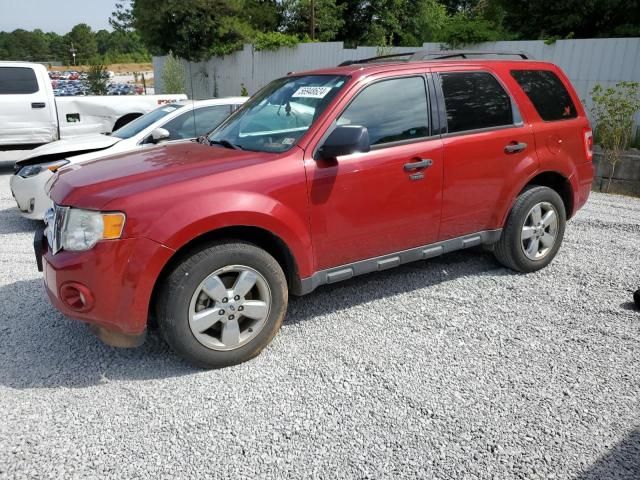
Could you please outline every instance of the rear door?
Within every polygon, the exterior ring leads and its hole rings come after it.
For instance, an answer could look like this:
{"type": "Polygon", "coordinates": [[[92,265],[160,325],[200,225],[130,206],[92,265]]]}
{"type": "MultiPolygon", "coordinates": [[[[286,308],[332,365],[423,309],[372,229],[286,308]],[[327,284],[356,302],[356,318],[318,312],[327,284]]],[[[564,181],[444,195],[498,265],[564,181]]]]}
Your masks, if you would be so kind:
{"type": "Polygon", "coordinates": [[[57,125],[52,91],[45,71],[27,66],[0,66],[0,145],[14,145],[43,144],[55,140],[57,136],[57,125]],[[37,78],[42,74],[47,78],[37,78]]]}
{"type": "Polygon", "coordinates": [[[443,135],[444,159],[443,202],[440,241],[472,233],[500,228],[504,212],[510,206],[512,189],[523,177],[537,170],[537,158],[532,127],[523,122],[517,105],[504,85],[492,71],[470,67],[451,67],[440,69],[436,77],[440,90],[439,100],[446,115],[447,130],[443,135]]]}

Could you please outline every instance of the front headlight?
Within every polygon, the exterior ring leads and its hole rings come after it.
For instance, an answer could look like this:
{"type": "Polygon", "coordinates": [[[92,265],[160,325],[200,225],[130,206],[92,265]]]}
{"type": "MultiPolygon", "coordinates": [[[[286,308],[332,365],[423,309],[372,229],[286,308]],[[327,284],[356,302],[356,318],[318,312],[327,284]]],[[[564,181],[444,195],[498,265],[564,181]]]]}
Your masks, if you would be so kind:
{"type": "Polygon", "coordinates": [[[105,213],[94,211],[71,208],[68,211],[61,234],[61,248],[68,251],[83,251],[91,249],[99,240],[109,240],[121,238],[125,222],[125,214],[120,212],[112,213],[105,213]]]}
{"type": "Polygon", "coordinates": [[[65,165],[69,163],[69,160],[61,160],[57,161],[30,165],[26,165],[19,170],[18,175],[23,178],[27,178],[32,177],[36,175],[45,170],[48,170],[52,172],[56,172],[60,168],[65,165]]]}

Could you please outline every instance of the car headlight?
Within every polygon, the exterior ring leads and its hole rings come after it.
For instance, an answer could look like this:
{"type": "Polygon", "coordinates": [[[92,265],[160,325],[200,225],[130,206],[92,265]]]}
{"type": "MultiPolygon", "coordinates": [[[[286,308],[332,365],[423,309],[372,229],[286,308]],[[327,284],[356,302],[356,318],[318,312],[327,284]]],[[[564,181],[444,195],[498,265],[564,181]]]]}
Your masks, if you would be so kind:
{"type": "Polygon", "coordinates": [[[27,165],[23,167],[18,171],[18,175],[23,178],[27,178],[32,177],[40,173],[45,170],[48,170],[52,172],[56,172],[60,168],[65,165],[69,163],[69,160],[64,159],[58,161],[36,164],[31,165],[27,165]]]}
{"type": "Polygon", "coordinates": [[[98,241],[117,239],[121,237],[125,223],[125,214],[120,212],[111,213],[105,213],[94,211],[80,209],[70,208],[67,213],[61,233],[61,248],[68,251],[83,251],[91,249],[98,241]]]}

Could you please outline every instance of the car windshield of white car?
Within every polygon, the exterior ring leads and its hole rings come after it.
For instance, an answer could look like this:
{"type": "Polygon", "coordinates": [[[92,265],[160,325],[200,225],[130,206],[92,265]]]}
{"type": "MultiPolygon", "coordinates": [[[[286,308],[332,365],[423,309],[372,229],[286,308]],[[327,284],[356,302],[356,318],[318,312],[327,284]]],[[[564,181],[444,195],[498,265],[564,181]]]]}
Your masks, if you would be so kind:
{"type": "Polygon", "coordinates": [[[127,139],[136,135],[161,119],[179,109],[184,107],[184,105],[178,104],[166,104],[146,114],[141,116],[125,125],[112,133],[112,136],[122,139],[127,139]]]}
{"type": "Polygon", "coordinates": [[[308,130],[337,95],[347,82],[348,77],[335,75],[308,75],[306,76],[292,76],[273,81],[253,97],[209,135],[209,143],[215,146],[265,152],[283,152],[291,149],[308,130]]]}

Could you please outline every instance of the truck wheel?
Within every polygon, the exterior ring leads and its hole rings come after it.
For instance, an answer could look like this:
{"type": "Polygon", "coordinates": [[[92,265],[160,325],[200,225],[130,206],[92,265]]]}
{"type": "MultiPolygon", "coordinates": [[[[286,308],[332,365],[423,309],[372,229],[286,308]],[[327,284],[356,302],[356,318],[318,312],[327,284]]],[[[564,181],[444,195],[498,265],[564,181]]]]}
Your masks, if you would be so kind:
{"type": "Polygon", "coordinates": [[[565,229],[566,219],[566,213],[562,199],[555,191],[549,188],[540,186],[533,186],[524,191],[516,200],[509,215],[499,241],[495,246],[494,253],[498,261],[503,265],[514,270],[526,273],[536,271],[545,267],[553,260],[561,245],[565,229]]]}
{"type": "Polygon", "coordinates": [[[169,345],[179,354],[198,366],[205,368],[217,368],[238,364],[257,356],[272,340],[280,328],[287,309],[288,293],[285,275],[280,265],[271,255],[253,244],[239,242],[214,244],[183,259],[170,273],[162,285],[158,296],[157,315],[161,334],[169,345]]]}

